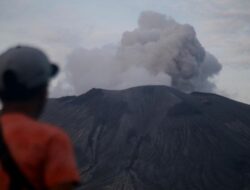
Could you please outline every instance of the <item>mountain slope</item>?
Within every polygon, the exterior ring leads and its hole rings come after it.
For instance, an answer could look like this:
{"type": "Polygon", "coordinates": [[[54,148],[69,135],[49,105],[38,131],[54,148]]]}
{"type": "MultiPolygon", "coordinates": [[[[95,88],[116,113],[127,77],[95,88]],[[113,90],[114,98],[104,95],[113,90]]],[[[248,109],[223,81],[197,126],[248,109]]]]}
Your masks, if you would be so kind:
{"type": "Polygon", "coordinates": [[[51,99],[43,116],[43,120],[48,121],[63,127],[70,135],[75,143],[80,166],[83,177],[83,189],[132,189],[149,189],[167,189],[182,190],[186,189],[237,190],[250,186],[250,181],[248,175],[250,168],[250,106],[217,95],[201,93],[186,94],[165,86],[144,86],[117,91],[94,89],[83,95],[55,99],[51,99]]]}

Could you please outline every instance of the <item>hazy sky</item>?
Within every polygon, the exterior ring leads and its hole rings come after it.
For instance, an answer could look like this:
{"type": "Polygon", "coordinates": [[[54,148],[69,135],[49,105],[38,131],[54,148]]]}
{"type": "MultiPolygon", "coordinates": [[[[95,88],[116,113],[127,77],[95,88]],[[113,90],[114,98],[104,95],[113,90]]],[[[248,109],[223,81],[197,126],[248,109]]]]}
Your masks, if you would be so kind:
{"type": "Polygon", "coordinates": [[[124,32],[133,30],[137,25],[137,21],[141,11],[150,10],[164,14],[173,18],[180,23],[187,23],[193,26],[195,29],[199,40],[206,50],[213,54],[223,66],[223,68],[219,75],[213,79],[218,87],[217,93],[228,96],[235,99],[250,103],[250,1],[248,0],[146,0],[93,0],[89,1],[83,0],[0,0],[0,50],[1,52],[10,46],[18,44],[29,44],[39,46],[44,49],[48,53],[52,60],[58,62],[63,68],[67,61],[67,57],[76,49],[80,48],[84,48],[88,49],[114,45],[115,46],[120,43],[121,37],[124,32]]]}

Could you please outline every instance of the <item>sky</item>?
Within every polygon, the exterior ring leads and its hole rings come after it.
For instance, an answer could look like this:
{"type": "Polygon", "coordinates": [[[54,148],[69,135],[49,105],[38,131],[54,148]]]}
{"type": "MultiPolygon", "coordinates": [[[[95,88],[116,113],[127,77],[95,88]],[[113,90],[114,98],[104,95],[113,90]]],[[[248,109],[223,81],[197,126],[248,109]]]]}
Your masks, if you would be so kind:
{"type": "MultiPolygon", "coordinates": [[[[63,96],[75,92],[68,81],[67,74],[68,65],[74,61],[73,55],[81,49],[88,52],[97,52],[104,49],[112,52],[115,47],[119,49],[124,32],[133,30],[138,27],[138,20],[142,12],[147,11],[153,11],[165,15],[170,18],[181,24],[189,24],[195,29],[197,38],[206,51],[212,54],[222,66],[221,72],[210,79],[216,86],[215,93],[219,94],[250,104],[250,0],[244,0],[165,0],[93,0],[89,1],[85,0],[6,0],[0,0],[0,52],[2,52],[11,46],[18,44],[24,44],[37,46],[45,50],[51,59],[59,64],[62,71],[58,79],[53,82],[52,88],[51,92],[52,96],[63,96]],[[64,84],[59,90],[58,84],[64,84]]],[[[115,82],[106,76],[106,81],[102,82],[102,78],[92,78],[89,76],[91,80],[84,81],[84,76],[81,90],[77,91],[78,94],[83,93],[94,87],[109,88],[115,82]],[[100,80],[101,82],[91,81],[92,80],[100,80]]],[[[107,69],[103,66],[97,69],[98,65],[94,65],[93,70],[101,70],[98,74],[102,73],[104,76],[107,69]]],[[[130,73],[124,77],[123,83],[130,75],[132,79],[135,75],[130,73]]],[[[146,71],[138,71],[136,75],[144,75],[146,71]]],[[[152,76],[143,82],[150,83],[152,76]]],[[[161,80],[165,80],[165,77],[157,76],[161,80]]],[[[106,72],[106,75],[114,74],[106,72]]],[[[142,79],[137,77],[136,80],[142,79]]]]}

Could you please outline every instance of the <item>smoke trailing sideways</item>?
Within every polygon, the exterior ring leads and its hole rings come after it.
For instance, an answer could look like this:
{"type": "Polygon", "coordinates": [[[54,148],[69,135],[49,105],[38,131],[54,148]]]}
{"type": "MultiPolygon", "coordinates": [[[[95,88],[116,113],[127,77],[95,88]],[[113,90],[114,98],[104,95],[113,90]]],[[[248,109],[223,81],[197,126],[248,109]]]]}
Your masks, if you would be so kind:
{"type": "Polygon", "coordinates": [[[75,49],[68,58],[65,70],[67,80],[74,89],[76,94],[80,94],[92,88],[120,89],[139,85],[158,84],[169,85],[185,92],[199,91],[208,92],[213,91],[216,86],[209,79],[221,71],[221,65],[214,56],[207,52],[202,46],[196,37],[196,33],[193,27],[187,24],[180,24],[171,18],[169,18],[162,14],[150,11],[145,11],[140,16],[138,23],[138,27],[131,31],[124,32],[120,43],[117,47],[111,46],[106,46],[99,49],[75,49]]]}

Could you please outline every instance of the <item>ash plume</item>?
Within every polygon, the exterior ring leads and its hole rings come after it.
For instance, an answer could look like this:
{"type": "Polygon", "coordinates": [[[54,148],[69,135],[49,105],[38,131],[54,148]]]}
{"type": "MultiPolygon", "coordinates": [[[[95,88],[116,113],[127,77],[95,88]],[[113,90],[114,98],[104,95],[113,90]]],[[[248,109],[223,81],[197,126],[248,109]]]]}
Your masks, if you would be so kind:
{"type": "Polygon", "coordinates": [[[171,18],[159,13],[150,11],[145,11],[140,16],[138,22],[138,27],[131,31],[127,31],[123,33],[121,41],[118,46],[108,46],[98,49],[80,49],[74,50],[68,59],[66,66],[66,78],[77,94],[83,93],[92,88],[120,89],[139,85],[160,84],[171,86],[186,92],[199,91],[212,92],[216,86],[209,79],[220,72],[221,65],[216,58],[204,49],[197,38],[196,33],[193,27],[187,24],[180,24],[171,18]]]}

